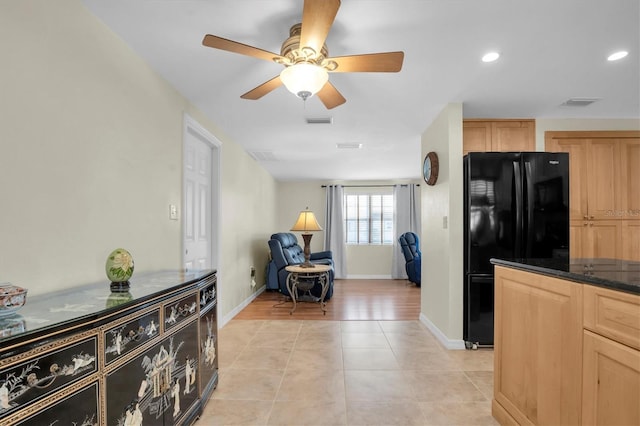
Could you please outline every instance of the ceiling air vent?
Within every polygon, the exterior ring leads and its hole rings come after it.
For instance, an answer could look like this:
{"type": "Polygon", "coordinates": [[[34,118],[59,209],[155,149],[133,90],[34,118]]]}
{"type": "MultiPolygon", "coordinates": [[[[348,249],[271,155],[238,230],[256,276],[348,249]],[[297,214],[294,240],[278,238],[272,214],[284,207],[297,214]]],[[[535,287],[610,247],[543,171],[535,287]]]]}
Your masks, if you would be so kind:
{"type": "Polygon", "coordinates": [[[563,106],[580,107],[584,107],[589,105],[599,100],[599,98],[570,98],[562,104],[563,106]]]}
{"type": "Polygon", "coordinates": [[[313,118],[309,117],[306,120],[307,124],[332,124],[332,117],[317,117],[313,118]]]}
{"type": "Polygon", "coordinates": [[[336,146],[339,149],[358,149],[362,148],[362,143],[337,143],[336,146]]]}
{"type": "Polygon", "coordinates": [[[276,161],[277,159],[273,152],[271,151],[252,151],[248,153],[257,161],[276,161]]]}

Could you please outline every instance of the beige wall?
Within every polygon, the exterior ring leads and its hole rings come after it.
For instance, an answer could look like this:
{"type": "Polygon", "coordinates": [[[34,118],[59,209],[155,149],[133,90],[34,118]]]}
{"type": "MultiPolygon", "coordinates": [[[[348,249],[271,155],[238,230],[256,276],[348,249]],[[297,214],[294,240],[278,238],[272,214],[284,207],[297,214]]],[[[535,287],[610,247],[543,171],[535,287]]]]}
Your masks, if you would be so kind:
{"type": "Polygon", "coordinates": [[[462,155],[462,104],[449,104],[443,110],[422,135],[422,155],[423,159],[429,151],[435,151],[439,158],[439,178],[434,186],[422,185],[421,197],[422,201],[422,273],[421,314],[443,334],[445,339],[452,341],[453,347],[457,343],[461,343],[463,318],[463,182],[462,155]],[[447,227],[442,223],[446,217],[447,227]]]}
{"type": "MultiPolygon", "coordinates": [[[[277,232],[289,232],[296,221],[300,212],[304,210],[308,207],[314,214],[320,226],[324,228],[325,218],[325,189],[321,187],[324,183],[318,181],[296,182],[284,181],[286,182],[278,182],[277,189],[278,194],[277,211],[277,228],[268,234],[270,235],[277,232]]],[[[313,232],[311,243],[311,252],[323,251],[324,231],[313,232]]],[[[302,247],[303,244],[301,234],[298,232],[295,233],[302,247]]],[[[264,244],[267,245],[267,239],[264,244]]]]}
{"type": "MultiPolygon", "coordinates": [[[[278,232],[287,232],[294,223],[300,211],[308,206],[314,213],[320,224],[324,227],[325,219],[325,189],[322,185],[334,184],[351,185],[387,185],[399,183],[421,183],[417,180],[412,182],[402,181],[374,181],[325,182],[321,181],[303,182],[278,182],[278,232]]],[[[390,278],[392,265],[392,246],[347,246],[347,273],[349,278],[390,278]]],[[[323,250],[324,232],[315,232],[312,238],[311,245],[312,252],[323,250]]],[[[302,246],[302,240],[300,233],[296,234],[302,246]]]]}
{"type": "Polygon", "coordinates": [[[29,289],[30,294],[39,294],[88,282],[108,283],[104,271],[106,257],[115,247],[125,247],[133,254],[137,272],[181,267],[182,222],[168,220],[168,204],[182,205],[182,145],[183,113],[187,112],[222,141],[221,200],[222,225],[220,267],[221,316],[225,315],[255,291],[249,287],[249,266],[256,266],[259,283],[263,283],[267,252],[259,243],[269,236],[263,230],[275,227],[276,182],[236,144],[231,141],[159,76],[138,56],[76,0],[13,0],[0,3],[0,49],[2,53],[0,111],[0,198],[3,208],[0,215],[0,282],[9,281],[29,289]]]}

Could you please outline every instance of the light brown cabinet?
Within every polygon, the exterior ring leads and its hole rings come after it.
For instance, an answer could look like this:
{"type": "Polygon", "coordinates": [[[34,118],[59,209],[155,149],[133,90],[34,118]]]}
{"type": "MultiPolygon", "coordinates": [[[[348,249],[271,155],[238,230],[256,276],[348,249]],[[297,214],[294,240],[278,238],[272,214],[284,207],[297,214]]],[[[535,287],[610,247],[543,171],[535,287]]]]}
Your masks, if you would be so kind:
{"type": "Polygon", "coordinates": [[[632,425],[637,426],[640,422],[640,352],[591,332],[584,331],[584,355],[583,404],[583,424],[594,425],[632,425]]]}
{"type": "Polygon", "coordinates": [[[469,119],[463,121],[463,156],[470,152],[492,152],[535,151],[535,120],[481,120],[469,119]]]}
{"type": "Polygon", "coordinates": [[[495,266],[494,361],[494,388],[493,415],[503,424],[541,424],[571,425],[580,423],[581,407],[581,394],[575,390],[581,387],[582,339],[582,286],[567,281],[517,270],[495,266]]]}
{"type": "Polygon", "coordinates": [[[584,334],[582,416],[582,423],[593,425],[607,424],[624,425],[640,425],[640,338],[640,297],[629,294],[591,286],[584,286],[584,334]]]}
{"type": "Polygon", "coordinates": [[[570,159],[570,189],[571,257],[590,257],[594,253],[599,257],[622,258],[632,260],[640,260],[640,251],[637,245],[624,234],[624,228],[630,228],[633,233],[639,225],[635,221],[640,221],[640,131],[596,131],[592,132],[545,132],[545,150],[552,152],[568,152],[570,159]],[[613,221],[625,221],[627,224],[619,223],[614,226],[613,221]]]}
{"type": "Polygon", "coordinates": [[[492,415],[502,424],[535,425],[539,424],[640,425],[640,304],[640,296],[496,265],[495,270],[495,306],[494,397],[492,403],[492,415]]]}
{"type": "Polygon", "coordinates": [[[620,169],[620,178],[621,182],[620,189],[621,207],[624,213],[626,211],[625,219],[640,219],[640,137],[636,138],[628,139],[620,146],[620,153],[622,166],[620,169]]]}
{"type": "Polygon", "coordinates": [[[621,221],[611,220],[582,220],[578,221],[571,221],[570,234],[570,257],[575,258],[623,258],[622,254],[623,250],[622,229],[622,225],[621,221]]]}
{"type": "Polygon", "coordinates": [[[621,224],[621,243],[620,258],[630,260],[640,261],[640,220],[625,220],[620,222],[621,224]]]}

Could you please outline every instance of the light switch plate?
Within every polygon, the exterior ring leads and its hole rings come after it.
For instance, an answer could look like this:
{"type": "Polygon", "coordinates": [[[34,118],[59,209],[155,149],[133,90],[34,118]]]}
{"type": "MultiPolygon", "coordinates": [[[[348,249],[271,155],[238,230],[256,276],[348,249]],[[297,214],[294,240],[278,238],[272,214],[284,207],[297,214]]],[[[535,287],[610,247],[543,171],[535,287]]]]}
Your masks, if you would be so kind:
{"type": "Polygon", "coordinates": [[[173,220],[178,220],[178,216],[177,205],[172,204],[171,203],[169,207],[170,213],[170,219],[173,220]]]}

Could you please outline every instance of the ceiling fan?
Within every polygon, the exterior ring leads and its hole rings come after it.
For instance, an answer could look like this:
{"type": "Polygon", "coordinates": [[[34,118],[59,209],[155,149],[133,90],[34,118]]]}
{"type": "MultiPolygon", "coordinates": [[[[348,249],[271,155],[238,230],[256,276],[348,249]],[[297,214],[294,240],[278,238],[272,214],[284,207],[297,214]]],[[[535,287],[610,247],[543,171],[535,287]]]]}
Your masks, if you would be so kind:
{"type": "Polygon", "coordinates": [[[397,72],[401,70],[404,56],[403,51],[334,57],[329,57],[325,41],[340,6],[340,0],[304,0],[302,22],[291,27],[289,36],[282,45],[280,55],[265,50],[209,34],[205,35],[202,44],[205,46],[245,55],[268,61],[274,61],[285,66],[284,70],[277,76],[242,95],[241,98],[256,100],[284,84],[288,90],[305,100],[316,93],[327,109],[331,109],[345,103],[346,99],[340,93],[328,80],[328,73],[337,72],[397,72]]]}

